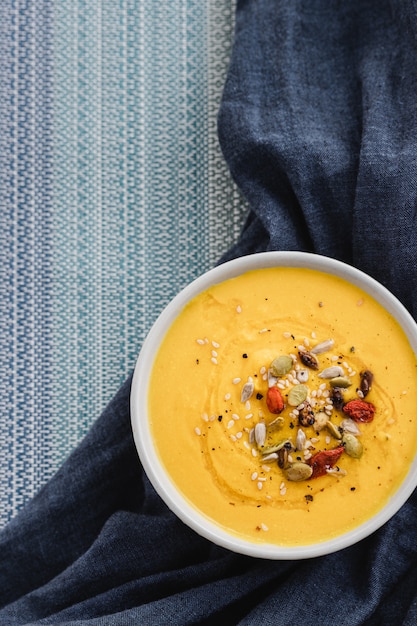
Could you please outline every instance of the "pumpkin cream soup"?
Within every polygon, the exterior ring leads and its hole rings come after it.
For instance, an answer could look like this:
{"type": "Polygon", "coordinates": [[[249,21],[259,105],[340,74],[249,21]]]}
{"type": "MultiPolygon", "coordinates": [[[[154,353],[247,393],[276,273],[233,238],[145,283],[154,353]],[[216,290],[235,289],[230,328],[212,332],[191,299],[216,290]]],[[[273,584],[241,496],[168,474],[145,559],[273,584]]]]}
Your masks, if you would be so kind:
{"type": "Polygon", "coordinates": [[[368,294],[338,277],[308,269],[283,267],[254,270],[211,287],[193,299],[179,314],[161,343],[150,378],[148,402],[150,425],[159,457],[178,489],[194,507],[229,533],[254,542],[265,542],[285,546],[297,546],[326,541],[354,529],[381,509],[405,477],[417,448],[417,421],[414,414],[417,383],[417,360],[399,324],[368,294]]]}

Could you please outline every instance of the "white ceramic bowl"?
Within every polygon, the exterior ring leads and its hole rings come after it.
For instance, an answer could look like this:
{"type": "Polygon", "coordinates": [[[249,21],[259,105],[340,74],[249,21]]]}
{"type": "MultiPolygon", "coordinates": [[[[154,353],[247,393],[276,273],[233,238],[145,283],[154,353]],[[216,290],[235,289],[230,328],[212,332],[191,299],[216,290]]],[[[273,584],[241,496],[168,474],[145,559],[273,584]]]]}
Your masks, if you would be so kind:
{"type": "Polygon", "coordinates": [[[186,287],[168,304],[151,329],[142,347],[134,372],[131,395],[131,416],[134,439],[141,462],[154,488],[172,511],[186,524],[202,536],[223,547],[242,554],[269,559],[301,559],[324,555],[349,546],[368,536],[391,518],[407,500],[417,485],[417,458],[415,458],[405,479],[398,490],[379,513],[353,530],[328,541],[306,546],[286,547],[268,544],[253,543],[227,533],[188,504],[167,474],[156,452],[148,422],[147,407],[147,391],[154,357],[167,330],[188,301],[212,285],[237,276],[249,270],[279,266],[309,268],[341,277],[362,289],[374,298],[396,319],[403,329],[415,354],[417,354],[417,324],[403,305],[385,287],[364,273],[348,265],[330,258],[308,253],[291,251],[287,252],[268,252],[245,256],[216,267],[202,275],[186,287]]]}

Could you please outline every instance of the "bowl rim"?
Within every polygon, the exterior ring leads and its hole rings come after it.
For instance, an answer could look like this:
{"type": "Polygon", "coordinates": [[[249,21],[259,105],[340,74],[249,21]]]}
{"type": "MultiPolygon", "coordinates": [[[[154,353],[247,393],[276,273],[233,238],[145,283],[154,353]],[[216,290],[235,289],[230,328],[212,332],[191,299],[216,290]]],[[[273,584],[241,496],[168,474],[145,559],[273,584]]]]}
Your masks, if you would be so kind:
{"type": "Polygon", "coordinates": [[[344,262],[319,254],[296,251],[269,251],[242,256],[219,265],[203,273],[178,292],[157,317],[146,337],[138,356],[134,370],[130,395],[131,423],[134,441],[138,455],[147,476],[156,491],[168,507],[183,522],[201,536],[222,547],[244,555],[271,560],[295,560],[322,556],[348,547],[367,537],[391,519],[409,498],[417,485],[417,453],[414,458],[407,474],[397,491],[376,515],[350,531],[319,543],[299,546],[281,546],[276,544],[252,542],[228,533],[190,503],[176,487],[164,468],[153,444],[147,416],[147,392],[153,359],[169,327],[188,301],[212,285],[229,279],[251,270],[274,267],[293,267],[311,269],[338,276],[359,287],[383,306],[400,324],[416,356],[417,352],[417,323],[402,303],[386,287],[364,272],[344,262]]]}

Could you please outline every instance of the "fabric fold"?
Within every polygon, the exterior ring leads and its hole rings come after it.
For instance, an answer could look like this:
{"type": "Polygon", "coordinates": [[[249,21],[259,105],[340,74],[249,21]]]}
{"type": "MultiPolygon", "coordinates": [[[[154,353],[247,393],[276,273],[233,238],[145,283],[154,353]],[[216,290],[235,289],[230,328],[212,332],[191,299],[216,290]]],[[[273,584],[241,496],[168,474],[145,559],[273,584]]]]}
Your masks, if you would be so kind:
{"type": "MultiPolygon", "coordinates": [[[[343,4],[335,0],[317,1],[237,0],[235,41],[219,114],[219,139],[231,174],[252,207],[240,238],[220,261],[265,250],[305,250],[342,259],[367,272],[391,289],[414,315],[417,311],[416,282],[417,244],[416,236],[417,72],[415,37],[417,15],[414,4],[371,0],[343,4]]],[[[56,624],[67,626],[145,624],[236,624],[255,626],[302,624],[387,626],[416,624],[417,502],[415,493],[390,522],[367,539],[343,551],[319,558],[298,562],[263,561],[230,553],[198,536],[175,517],[156,494],[141,468],[132,437],[129,407],[130,377],[75,451],[48,484],[0,534],[0,623],[6,626],[56,624]]]]}

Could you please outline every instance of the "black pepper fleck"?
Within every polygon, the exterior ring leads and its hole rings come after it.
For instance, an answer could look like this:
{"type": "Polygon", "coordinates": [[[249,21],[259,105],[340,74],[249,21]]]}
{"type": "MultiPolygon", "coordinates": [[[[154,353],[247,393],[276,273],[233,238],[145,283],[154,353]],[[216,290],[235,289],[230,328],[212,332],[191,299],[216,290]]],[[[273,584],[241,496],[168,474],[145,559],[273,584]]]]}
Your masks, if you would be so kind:
{"type": "Polygon", "coordinates": [[[306,501],[311,502],[312,502],[314,498],[313,495],[309,494],[308,494],[304,496],[306,500],[306,501]]]}
{"type": "Polygon", "coordinates": [[[256,397],[259,401],[260,400],[263,398],[263,394],[262,394],[258,392],[256,395],[256,397]]]}
{"type": "Polygon", "coordinates": [[[248,354],[247,353],[243,353],[242,356],[242,358],[247,359],[248,358],[248,354]]]}
{"type": "Polygon", "coordinates": [[[218,421],[221,422],[223,418],[223,416],[221,415],[218,416],[218,421]]]}

